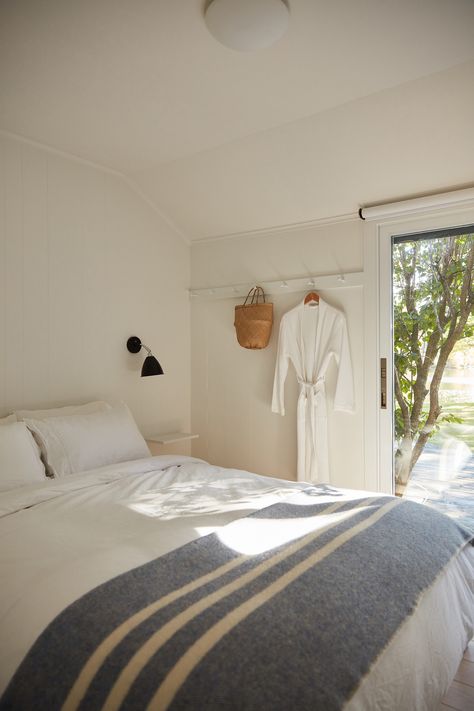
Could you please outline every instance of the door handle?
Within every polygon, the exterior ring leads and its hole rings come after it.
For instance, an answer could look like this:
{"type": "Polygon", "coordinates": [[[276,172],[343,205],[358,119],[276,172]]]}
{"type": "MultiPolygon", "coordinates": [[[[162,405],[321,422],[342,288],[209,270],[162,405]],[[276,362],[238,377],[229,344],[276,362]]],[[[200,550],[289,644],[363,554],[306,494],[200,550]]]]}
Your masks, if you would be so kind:
{"type": "Polygon", "coordinates": [[[387,358],[380,358],[380,405],[381,409],[387,409],[387,358]]]}

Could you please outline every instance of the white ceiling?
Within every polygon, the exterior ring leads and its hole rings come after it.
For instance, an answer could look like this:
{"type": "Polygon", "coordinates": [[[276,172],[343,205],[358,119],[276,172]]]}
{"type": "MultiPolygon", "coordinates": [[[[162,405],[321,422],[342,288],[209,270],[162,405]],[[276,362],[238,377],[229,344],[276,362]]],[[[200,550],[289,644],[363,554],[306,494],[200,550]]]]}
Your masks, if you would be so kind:
{"type": "Polygon", "coordinates": [[[290,0],[291,19],[289,32],[272,48],[252,53],[239,53],[221,46],[207,31],[202,15],[204,0],[0,0],[0,127],[123,172],[134,180],[191,239],[316,219],[353,211],[358,204],[472,182],[473,140],[474,42],[474,1],[463,0],[290,0]],[[434,150],[443,156],[433,173],[434,150]]]}

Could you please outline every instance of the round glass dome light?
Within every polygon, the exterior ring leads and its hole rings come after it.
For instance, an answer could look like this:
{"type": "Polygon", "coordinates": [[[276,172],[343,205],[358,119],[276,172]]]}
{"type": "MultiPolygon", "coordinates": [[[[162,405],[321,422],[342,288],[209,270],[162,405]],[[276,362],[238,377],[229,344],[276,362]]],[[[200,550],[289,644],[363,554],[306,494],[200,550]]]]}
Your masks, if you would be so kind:
{"type": "Polygon", "coordinates": [[[210,32],[221,44],[239,51],[249,51],[266,48],[280,39],[287,29],[289,21],[289,8],[283,0],[211,0],[205,12],[205,22],[210,32]]]}

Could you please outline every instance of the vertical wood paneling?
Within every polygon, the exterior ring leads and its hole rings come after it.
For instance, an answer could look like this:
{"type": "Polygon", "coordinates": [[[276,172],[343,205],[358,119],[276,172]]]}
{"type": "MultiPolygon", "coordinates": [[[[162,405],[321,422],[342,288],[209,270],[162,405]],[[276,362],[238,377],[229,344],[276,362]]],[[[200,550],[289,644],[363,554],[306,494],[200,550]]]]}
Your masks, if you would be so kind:
{"type": "Polygon", "coordinates": [[[145,434],[190,428],[190,309],[187,291],[189,284],[189,247],[118,177],[3,136],[0,140],[0,416],[19,407],[57,405],[100,397],[113,401],[126,400],[145,434]],[[125,347],[126,338],[134,333],[153,348],[165,367],[165,377],[140,379],[142,355],[130,356],[125,347]]]}
{"type": "Polygon", "coordinates": [[[5,171],[5,233],[6,237],[5,250],[5,340],[6,344],[5,361],[5,400],[9,408],[15,402],[24,405],[24,390],[23,386],[24,370],[24,326],[23,315],[24,311],[23,266],[23,202],[22,198],[23,184],[21,148],[5,141],[4,163],[5,171]]]}
{"type": "Polygon", "coordinates": [[[66,386],[75,391],[81,392],[82,376],[82,368],[71,368],[72,363],[81,362],[82,299],[83,295],[83,261],[82,228],[80,208],[81,199],[79,190],[78,167],[64,159],[48,157],[48,175],[49,195],[48,203],[50,250],[49,262],[51,351],[50,356],[50,395],[53,400],[60,398],[66,386]]]}
{"type": "Polygon", "coordinates": [[[23,380],[24,388],[23,397],[35,401],[42,401],[48,399],[49,347],[48,276],[49,271],[48,258],[47,179],[45,155],[32,147],[22,146],[23,195],[23,314],[24,332],[23,355],[24,373],[23,380]]]}
{"type": "Polygon", "coordinates": [[[6,187],[5,142],[0,135],[0,403],[6,402],[6,359],[7,349],[6,326],[6,314],[7,286],[5,277],[6,273],[6,187]]]}
{"type": "MultiPolygon", "coordinates": [[[[82,177],[83,274],[84,286],[82,305],[83,320],[82,349],[84,372],[95,372],[100,387],[99,392],[106,390],[106,376],[112,365],[106,353],[107,341],[104,324],[112,317],[108,307],[108,290],[103,288],[107,283],[105,276],[108,270],[107,254],[104,247],[104,236],[106,225],[104,206],[104,187],[107,180],[105,174],[97,173],[91,175],[84,171],[82,177]]],[[[86,382],[84,386],[86,393],[91,384],[86,382]]]]}
{"type": "MultiPolygon", "coordinates": [[[[218,464],[291,479],[296,477],[296,414],[298,387],[293,368],[289,368],[285,389],[286,416],[282,417],[271,412],[273,382],[280,317],[298,304],[304,295],[282,291],[271,298],[274,304],[274,327],[268,348],[260,350],[245,350],[238,345],[233,324],[236,299],[220,299],[193,303],[193,354],[193,430],[199,433],[200,439],[193,442],[193,452],[218,464]]],[[[356,271],[362,268],[362,233],[359,222],[301,229],[274,235],[255,236],[250,239],[231,239],[192,245],[192,283],[198,288],[281,279],[308,274],[356,271]]],[[[364,488],[363,393],[363,294],[361,289],[335,289],[321,295],[346,314],[354,373],[356,410],[354,414],[334,411],[332,404],[335,389],[336,369],[333,365],[328,372],[328,418],[331,482],[340,486],[364,488]]]]}
{"type": "Polygon", "coordinates": [[[192,441],[192,450],[195,456],[209,460],[209,428],[208,424],[209,416],[208,361],[210,345],[208,334],[208,321],[210,317],[209,310],[205,308],[203,304],[196,301],[191,304],[191,338],[192,348],[191,373],[192,395],[191,400],[192,414],[191,412],[193,430],[199,434],[199,439],[192,441]]]}

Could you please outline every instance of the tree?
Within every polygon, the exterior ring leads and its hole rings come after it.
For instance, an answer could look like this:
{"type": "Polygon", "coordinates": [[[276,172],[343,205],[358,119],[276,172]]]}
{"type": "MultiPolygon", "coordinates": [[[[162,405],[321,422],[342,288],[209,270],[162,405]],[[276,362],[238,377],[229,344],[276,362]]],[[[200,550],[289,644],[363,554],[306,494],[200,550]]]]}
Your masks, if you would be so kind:
{"type": "Polygon", "coordinates": [[[394,364],[395,432],[397,447],[395,458],[395,474],[398,487],[403,489],[428,440],[443,421],[460,421],[455,416],[443,413],[439,398],[439,388],[449,356],[458,340],[474,334],[473,312],[474,308],[474,234],[414,240],[395,244],[393,252],[394,296],[394,364]]]}

